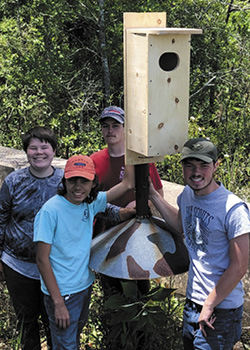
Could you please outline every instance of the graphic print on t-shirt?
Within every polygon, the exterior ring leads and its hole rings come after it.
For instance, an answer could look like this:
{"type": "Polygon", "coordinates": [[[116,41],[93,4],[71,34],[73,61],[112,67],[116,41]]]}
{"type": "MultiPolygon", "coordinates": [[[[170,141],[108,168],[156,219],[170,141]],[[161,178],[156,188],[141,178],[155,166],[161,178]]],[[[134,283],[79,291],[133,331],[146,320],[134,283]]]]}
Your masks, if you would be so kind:
{"type": "Polygon", "coordinates": [[[211,234],[209,227],[209,223],[215,218],[205,210],[198,207],[192,206],[188,206],[186,212],[185,224],[186,228],[186,237],[185,237],[187,245],[194,251],[198,251],[207,252],[207,248],[209,237],[211,234]]]}

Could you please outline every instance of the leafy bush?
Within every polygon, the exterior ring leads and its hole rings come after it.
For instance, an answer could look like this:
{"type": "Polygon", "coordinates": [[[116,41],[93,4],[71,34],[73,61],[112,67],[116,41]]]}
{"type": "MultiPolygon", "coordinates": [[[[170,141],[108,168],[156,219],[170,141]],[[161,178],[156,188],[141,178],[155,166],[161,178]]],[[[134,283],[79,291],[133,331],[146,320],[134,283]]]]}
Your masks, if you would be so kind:
{"type": "Polygon", "coordinates": [[[111,349],[135,350],[134,349],[148,350],[169,348],[173,348],[177,349],[177,343],[178,332],[173,332],[173,326],[175,331],[179,327],[180,331],[180,323],[177,327],[177,324],[180,320],[180,314],[175,311],[178,310],[174,307],[173,294],[174,290],[158,286],[149,291],[147,294],[138,296],[138,291],[136,281],[130,281],[126,282],[122,282],[123,294],[116,294],[111,296],[104,304],[107,308],[111,310],[111,316],[110,325],[112,329],[109,338],[112,343],[111,349]]]}
{"type": "Polygon", "coordinates": [[[175,297],[174,290],[158,285],[156,281],[151,281],[152,288],[146,295],[141,295],[138,291],[135,281],[122,282],[123,290],[123,294],[114,294],[107,298],[103,296],[98,280],[95,280],[88,325],[84,329],[82,335],[82,343],[85,349],[93,348],[102,350],[106,349],[111,350],[127,350],[131,349],[150,350],[155,350],[161,348],[162,350],[173,349],[182,349],[181,324],[183,303],[175,297]]]}

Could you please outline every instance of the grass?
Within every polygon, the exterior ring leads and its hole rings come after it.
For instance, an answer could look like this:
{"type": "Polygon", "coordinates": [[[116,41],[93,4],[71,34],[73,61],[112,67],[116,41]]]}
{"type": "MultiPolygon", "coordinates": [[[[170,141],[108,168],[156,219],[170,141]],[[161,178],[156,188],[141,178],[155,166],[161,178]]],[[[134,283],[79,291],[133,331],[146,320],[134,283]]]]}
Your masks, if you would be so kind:
{"type": "Polygon", "coordinates": [[[18,335],[16,331],[16,319],[14,311],[11,303],[10,300],[7,288],[5,282],[1,282],[0,285],[0,304],[1,302],[0,309],[0,349],[13,349],[13,341],[17,340],[18,342],[18,335]]]}

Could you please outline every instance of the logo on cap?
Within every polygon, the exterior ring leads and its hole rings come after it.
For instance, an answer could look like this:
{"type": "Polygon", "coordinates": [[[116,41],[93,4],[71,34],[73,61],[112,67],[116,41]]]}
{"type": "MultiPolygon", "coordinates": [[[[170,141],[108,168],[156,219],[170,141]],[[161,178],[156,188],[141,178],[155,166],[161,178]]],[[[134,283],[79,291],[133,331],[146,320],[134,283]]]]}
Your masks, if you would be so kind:
{"type": "Polygon", "coordinates": [[[203,149],[203,145],[200,143],[195,143],[197,144],[193,144],[190,148],[194,151],[199,151],[203,149]]]}
{"type": "Polygon", "coordinates": [[[76,162],[78,163],[74,163],[75,166],[86,166],[86,163],[76,162]]]}
{"type": "Polygon", "coordinates": [[[119,122],[119,123],[124,124],[124,111],[122,108],[114,106],[109,106],[111,107],[106,107],[103,111],[101,115],[99,120],[101,121],[106,118],[110,118],[114,119],[119,122]]]}
{"type": "Polygon", "coordinates": [[[87,156],[83,155],[75,155],[71,157],[70,157],[67,162],[65,168],[64,175],[65,179],[68,179],[74,177],[81,177],[85,178],[89,180],[93,180],[95,176],[95,167],[93,162],[91,158],[87,156]]]}

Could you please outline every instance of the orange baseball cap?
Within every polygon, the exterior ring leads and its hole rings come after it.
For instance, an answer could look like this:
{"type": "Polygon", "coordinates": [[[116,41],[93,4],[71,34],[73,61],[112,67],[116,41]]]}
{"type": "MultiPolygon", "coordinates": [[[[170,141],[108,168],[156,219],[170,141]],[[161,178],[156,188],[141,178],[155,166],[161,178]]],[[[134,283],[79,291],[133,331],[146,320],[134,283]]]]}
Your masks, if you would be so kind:
{"type": "Polygon", "coordinates": [[[91,158],[87,156],[83,155],[74,155],[68,159],[65,167],[64,174],[65,179],[68,179],[74,177],[81,177],[85,178],[89,180],[93,180],[95,176],[95,167],[93,162],[91,158]]]}

